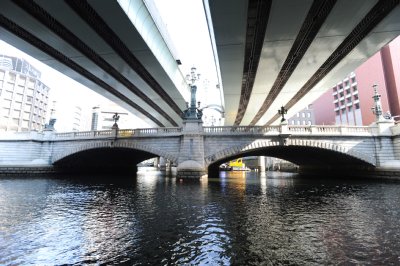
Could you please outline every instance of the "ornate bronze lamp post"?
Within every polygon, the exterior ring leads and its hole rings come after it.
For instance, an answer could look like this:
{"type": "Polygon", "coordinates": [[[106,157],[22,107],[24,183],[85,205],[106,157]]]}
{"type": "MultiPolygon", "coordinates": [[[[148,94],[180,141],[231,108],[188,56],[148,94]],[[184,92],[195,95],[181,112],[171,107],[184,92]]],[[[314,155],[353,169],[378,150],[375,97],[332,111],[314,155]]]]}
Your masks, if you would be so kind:
{"type": "Polygon", "coordinates": [[[191,89],[191,98],[190,107],[188,103],[187,102],[188,109],[184,111],[183,117],[184,119],[193,120],[200,120],[202,116],[202,111],[198,108],[200,108],[200,102],[198,102],[198,106],[196,108],[196,94],[197,88],[195,84],[196,81],[200,79],[200,74],[196,74],[196,68],[192,66],[191,70],[191,74],[186,76],[186,79],[189,83],[189,85],[191,89]]]}
{"type": "Polygon", "coordinates": [[[282,106],[278,111],[278,113],[282,116],[281,123],[285,121],[286,120],[284,116],[286,113],[287,115],[287,109],[286,109],[282,106]]]}
{"type": "Polygon", "coordinates": [[[378,85],[376,84],[375,84],[372,86],[374,91],[374,95],[372,97],[374,100],[374,107],[371,108],[373,113],[374,113],[376,117],[376,121],[379,121],[383,119],[382,113],[383,114],[380,98],[381,98],[381,96],[378,92],[377,89],[378,85]]]}
{"type": "Polygon", "coordinates": [[[120,117],[118,113],[115,113],[112,118],[113,118],[114,122],[113,126],[111,127],[114,128],[118,129],[118,124],[117,123],[120,117]]]}

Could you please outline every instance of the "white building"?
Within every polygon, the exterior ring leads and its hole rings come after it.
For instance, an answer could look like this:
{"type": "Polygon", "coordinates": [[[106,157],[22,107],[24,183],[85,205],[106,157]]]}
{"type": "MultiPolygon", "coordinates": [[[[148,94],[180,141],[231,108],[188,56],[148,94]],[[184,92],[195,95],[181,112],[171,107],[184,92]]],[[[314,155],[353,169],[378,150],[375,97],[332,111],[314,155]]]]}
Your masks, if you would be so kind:
{"type": "Polygon", "coordinates": [[[36,69],[25,60],[20,58],[4,55],[0,55],[0,131],[19,131],[42,130],[46,122],[46,118],[48,106],[48,96],[50,88],[45,85],[41,80],[41,72],[36,69]]]}

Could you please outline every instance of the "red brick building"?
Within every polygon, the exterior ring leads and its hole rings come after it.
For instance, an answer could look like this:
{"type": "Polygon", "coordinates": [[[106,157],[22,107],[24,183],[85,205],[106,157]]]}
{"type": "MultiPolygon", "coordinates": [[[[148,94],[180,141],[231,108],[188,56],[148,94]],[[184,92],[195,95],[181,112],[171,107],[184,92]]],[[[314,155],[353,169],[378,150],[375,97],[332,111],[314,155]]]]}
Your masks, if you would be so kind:
{"type": "Polygon", "coordinates": [[[400,37],[398,37],[383,48],[337,84],[333,84],[331,88],[318,99],[312,103],[314,114],[315,124],[335,125],[369,125],[375,121],[375,117],[371,109],[374,105],[373,98],[373,84],[378,84],[378,91],[381,95],[382,108],[384,113],[389,112],[396,120],[400,120],[400,89],[400,37]]]}

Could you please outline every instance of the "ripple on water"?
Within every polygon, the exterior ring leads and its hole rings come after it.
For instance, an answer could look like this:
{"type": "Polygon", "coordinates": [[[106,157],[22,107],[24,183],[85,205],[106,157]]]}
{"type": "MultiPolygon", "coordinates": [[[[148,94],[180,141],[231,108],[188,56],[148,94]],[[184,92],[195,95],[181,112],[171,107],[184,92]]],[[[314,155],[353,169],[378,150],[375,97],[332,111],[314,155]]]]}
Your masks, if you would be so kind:
{"type": "Polygon", "coordinates": [[[237,175],[195,183],[176,182],[175,178],[164,178],[147,172],[135,178],[119,182],[70,180],[44,178],[34,179],[0,179],[0,265],[120,264],[139,265],[169,265],[173,264],[204,265],[287,265],[355,264],[400,265],[400,226],[398,222],[400,218],[400,184],[394,182],[390,183],[344,180],[304,180],[291,175],[281,175],[259,178],[254,172],[237,175]]]}

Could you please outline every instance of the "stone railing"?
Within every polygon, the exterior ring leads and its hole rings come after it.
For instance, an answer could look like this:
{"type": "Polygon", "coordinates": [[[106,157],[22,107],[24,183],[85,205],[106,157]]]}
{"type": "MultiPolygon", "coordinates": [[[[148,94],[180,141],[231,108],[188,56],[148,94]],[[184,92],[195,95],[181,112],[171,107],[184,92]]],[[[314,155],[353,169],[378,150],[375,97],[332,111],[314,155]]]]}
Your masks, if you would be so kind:
{"type": "Polygon", "coordinates": [[[182,128],[178,127],[172,127],[168,128],[148,128],[138,129],[134,129],[134,134],[132,135],[139,136],[144,136],[159,135],[166,136],[173,135],[177,135],[181,134],[182,130],[182,128]]]}
{"type": "MultiPolygon", "coordinates": [[[[294,135],[319,135],[332,136],[336,135],[357,136],[369,136],[379,134],[376,127],[360,126],[330,126],[312,125],[310,126],[280,125],[278,126],[221,126],[203,127],[203,131],[204,135],[273,135],[285,134],[294,135]]],[[[178,136],[183,134],[182,128],[178,127],[172,127],[170,128],[153,128],[131,129],[108,130],[98,131],[64,132],[60,133],[50,132],[5,132],[0,134],[0,140],[61,140],[77,139],[120,138],[156,136],[178,136]]],[[[400,132],[397,127],[392,127],[392,135],[400,134],[400,132]]]]}
{"type": "Polygon", "coordinates": [[[282,126],[269,126],[265,127],[261,126],[223,126],[207,127],[203,127],[204,133],[207,135],[239,135],[250,134],[273,135],[278,135],[282,133],[296,135],[360,135],[364,136],[373,134],[375,129],[376,128],[365,126],[314,126],[316,125],[308,126],[290,126],[284,125],[282,126]]]}
{"type": "Polygon", "coordinates": [[[304,135],[308,135],[312,134],[313,135],[362,135],[364,136],[373,134],[377,130],[373,127],[365,126],[338,126],[312,125],[310,126],[288,126],[288,130],[289,134],[304,135]]]}
{"type": "Polygon", "coordinates": [[[154,128],[132,129],[123,129],[113,130],[93,131],[72,132],[58,133],[54,133],[54,140],[61,139],[80,139],[103,138],[111,138],[109,137],[125,138],[141,136],[167,136],[181,134],[182,128],[176,128],[154,128]]]}
{"type": "Polygon", "coordinates": [[[71,132],[55,133],[54,136],[55,139],[68,139],[72,138],[83,139],[94,138],[111,137],[113,132],[111,131],[113,130],[105,130],[103,131],[87,131],[75,132],[71,132]]]}
{"type": "Polygon", "coordinates": [[[250,134],[279,134],[280,130],[280,126],[269,126],[265,127],[261,126],[215,126],[211,127],[203,127],[203,130],[206,135],[224,135],[229,134],[227,135],[250,134]]]}

